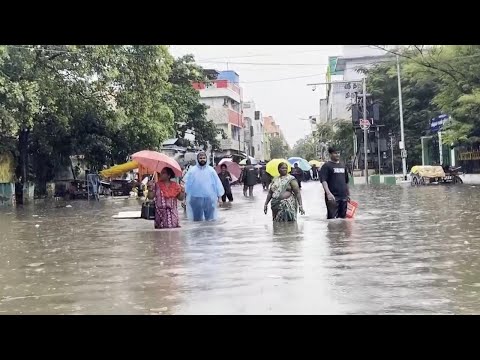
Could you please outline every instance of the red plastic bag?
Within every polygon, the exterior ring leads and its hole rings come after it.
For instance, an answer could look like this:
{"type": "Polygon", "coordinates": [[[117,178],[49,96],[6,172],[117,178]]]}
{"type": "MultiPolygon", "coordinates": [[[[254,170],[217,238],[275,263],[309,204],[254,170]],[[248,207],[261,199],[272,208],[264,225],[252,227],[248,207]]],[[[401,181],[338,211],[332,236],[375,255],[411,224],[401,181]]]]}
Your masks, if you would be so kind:
{"type": "Polygon", "coordinates": [[[347,212],[346,217],[352,219],[350,218],[354,218],[356,212],[358,207],[358,203],[354,201],[350,200],[347,204],[347,212]]]}

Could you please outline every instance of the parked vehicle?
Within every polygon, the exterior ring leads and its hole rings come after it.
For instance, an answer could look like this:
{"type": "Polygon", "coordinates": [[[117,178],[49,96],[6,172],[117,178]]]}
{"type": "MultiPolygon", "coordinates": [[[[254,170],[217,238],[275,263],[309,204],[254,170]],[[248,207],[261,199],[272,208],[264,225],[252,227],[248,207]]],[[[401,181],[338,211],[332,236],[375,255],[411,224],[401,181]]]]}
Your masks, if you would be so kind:
{"type": "Polygon", "coordinates": [[[411,177],[411,185],[414,186],[432,184],[448,183],[457,184],[462,184],[463,182],[459,175],[460,175],[460,168],[445,167],[439,166],[413,166],[410,173],[411,177]]]}
{"type": "Polygon", "coordinates": [[[134,183],[130,180],[122,179],[116,179],[111,181],[110,185],[110,189],[112,196],[129,196],[133,188],[134,183]]]}

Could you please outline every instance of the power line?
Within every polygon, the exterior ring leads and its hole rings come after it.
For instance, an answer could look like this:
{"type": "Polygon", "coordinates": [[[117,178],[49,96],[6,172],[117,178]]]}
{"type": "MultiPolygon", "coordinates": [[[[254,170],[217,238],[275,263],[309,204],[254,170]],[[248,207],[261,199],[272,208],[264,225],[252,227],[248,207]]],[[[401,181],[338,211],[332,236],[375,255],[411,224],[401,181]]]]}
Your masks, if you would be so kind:
{"type": "Polygon", "coordinates": [[[254,62],[240,62],[220,61],[197,61],[195,62],[202,63],[214,64],[243,65],[250,65],[271,66],[323,66],[329,65],[326,63],[276,63],[254,62]]]}
{"type": "Polygon", "coordinates": [[[282,55],[298,54],[303,53],[316,52],[329,51],[331,50],[325,49],[311,49],[313,50],[294,51],[279,53],[257,54],[246,55],[240,56],[235,56],[215,57],[211,58],[199,59],[198,61],[204,62],[205,61],[221,59],[234,59],[243,58],[260,57],[264,57],[282,55]]]}
{"type": "Polygon", "coordinates": [[[291,80],[305,78],[313,77],[318,76],[324,76],[327,74],[325,73],[322,73],[318,74],[314,74],[302,76],[291,77],[287,78],[271,79],[254,81],[246,82],[239,82],[242,84],[261,83],[266,82],[273,82],[291,80]]]}

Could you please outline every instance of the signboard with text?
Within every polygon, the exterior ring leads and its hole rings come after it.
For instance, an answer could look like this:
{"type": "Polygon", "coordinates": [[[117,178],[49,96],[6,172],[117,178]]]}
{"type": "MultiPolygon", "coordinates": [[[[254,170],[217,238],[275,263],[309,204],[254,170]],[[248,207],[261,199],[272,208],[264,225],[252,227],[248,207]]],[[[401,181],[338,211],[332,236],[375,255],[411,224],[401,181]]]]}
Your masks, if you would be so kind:
{"type": "Polygon", "coordinates": [[[449,116],[445,114],[442,114],[430,120],[430,130],[435,133],[442,130],[443,127],[445,123],[449,120],[449,116]]]}

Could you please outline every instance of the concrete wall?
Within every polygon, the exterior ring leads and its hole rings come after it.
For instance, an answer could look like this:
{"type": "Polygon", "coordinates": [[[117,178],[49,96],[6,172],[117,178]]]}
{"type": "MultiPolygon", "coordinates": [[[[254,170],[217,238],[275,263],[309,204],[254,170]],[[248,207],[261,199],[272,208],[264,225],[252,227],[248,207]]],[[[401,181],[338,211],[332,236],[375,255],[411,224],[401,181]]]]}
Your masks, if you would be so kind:
{"type": "MultiPolygon", "coordinates": [[[[264,136],[263,117],[261,111],[259,114],[258,119],[255,119],[255,112],[258,111],[254,102],[252,101],[248,101],[243,104],[243,113],[244,119],[250,119],[250,123],[253,128],[253,136],[251,133],[251,129],[249,128],[247,123],[245,123],[245,133],[249,135],[248,146],[255,148],[253,157],[258,160],[265,160],[264,151],[264,136]]],[[[248,154],[252,156],[251,150],[248,154]]]]}
{"type": "Polygon", "coordinates": [[[13,183],[0,183],[0,206],[14,206],[15,204],[15,184],[13,183]]]}
{"type": "Polygon", "coordinates": [[[464,184],[475,185],[480,185],[480,174],[465,174],[460,176],[464,183],[464,184]]]}

